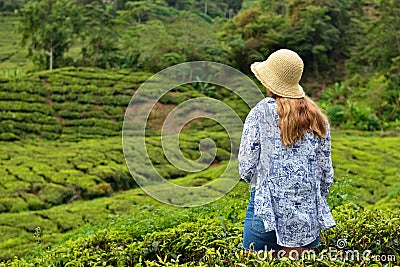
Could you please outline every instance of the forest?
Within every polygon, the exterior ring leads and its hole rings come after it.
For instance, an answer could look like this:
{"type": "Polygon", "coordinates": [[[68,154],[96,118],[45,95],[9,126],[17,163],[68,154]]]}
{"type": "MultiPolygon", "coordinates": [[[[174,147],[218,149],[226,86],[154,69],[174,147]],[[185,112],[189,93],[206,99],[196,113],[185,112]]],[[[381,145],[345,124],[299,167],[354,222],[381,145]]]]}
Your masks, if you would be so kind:
{"type": "MultiPolygon", "coordinates": [[[[117,1],[110,3],[104,1],[48,0],[39,1],[3,3],[2,8],[6,14],[17,14],[20,23],[19,34],[14,41],[25,46],[34,71],[69,66],[87,66],[105,69],[121,69],[142,70],[154,73],[169,66],[188,61],[205,60],[227,64],[249,75],[249,63],[264,60],[268,54],[281,48],[291,49],[299,53],[305,63],[304,83],[308,94],[320,99],[322,105],[330,116],[333,125],[364,130],[375,130],[398,127],[399,115],[399,56],[400,52],[399,29],[399,2],[395,0],[385,1],[368,0],[360,1],[351,0],[297,1],[196,1],[117,1]]],[[[6,59],[21,49],[18,45],[2,52],[2,58],[6,59]]],[[[12,65],[7,67],[7,61],[2,60],[3,68],[12,69],[12,65]]],[[[8,30],[14,34],[16,28],[8,30]]],[[[27,64],[24,60],[19,66],[27,64]]]]}
{"type": "MultiPolygon", "coordinates": [[[[398,151],[400,123],[400,0],[213,0],[0,0],[0,267],[15,266],[400,266],[400,155],[398,151]],[[152,172],[137,165],[127,167],[121,140],[125,112],[134,94],[156,73],[181,63],[197,61],[209,61],[227,65],[245,74],[266,94],[265,90],[250,72],[251,62],[266,60],[269,54],[281,48],[295,50],[304,61],[305,67],[301,83],[306,92],[326,113],[332,126],[332,157],[336,180],[327,199],[338,226],[322,233],[317,259],[288,260],[268,260],[245,254],[241,248],[243,225],[249,195],[247,183],[241,181],[225,196],[211,203],[197,207],[179,208],[159,202],[138,186],[132,175],[150,176],[152,172]],[[369,252],[368,257],[344,258],[348,251],[369,252]],[[333,257],[320,256],[330,248],[336,249],[333,257]]],[[[176,107],[189,100],[204,97],[211,98],[231,108],[243,122],[251,108],[237,95],[218,85],[201,82],[179,85],[161,97],[151,111],[146,125],[145,140],[147,155],[156,171],[174,185],[195,187],[210,183],[228,171],[229,177],[239,177],[237,171],[229,168],[234,151],[227,131],[216,120],[200,118],[188,122],[179,134],[180,151],[188,160],[195,161],[201,156],[200,145],[203,140],[211,138],[217,147],[212,165],[194,174],[174,165],[165,154],[161,139],[163,122],[176,107]]],[[[144,155],[135,152],[132,157],[139,162],[144,155]]]]}

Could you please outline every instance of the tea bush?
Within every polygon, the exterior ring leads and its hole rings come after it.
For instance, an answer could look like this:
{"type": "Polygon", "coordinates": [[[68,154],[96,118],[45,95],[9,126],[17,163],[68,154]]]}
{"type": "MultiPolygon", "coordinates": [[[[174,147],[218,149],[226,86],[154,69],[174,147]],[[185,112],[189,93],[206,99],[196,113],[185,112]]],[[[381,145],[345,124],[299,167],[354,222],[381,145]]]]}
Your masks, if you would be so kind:
{"type": "Polygon", "coordinates": [[[334,228],[322,232],[321,243],[314,258],[306,258],[299,261],[266,259],[255,254],[245,255],[241,249],[243,221],[247,202],[248,193],[247,185],[241,182],[231,193],[216,202],[205,206],[185,209],[163,206],[151,200],[151,205],[135,205],[131,214],[112,216],[110,221],[101,227],[86,227],[64,243],[46,251],[43,246],[39,255],[28,260],[16,258],[4,262],[2,266],[50,266],[64,266],[68,265],[91,266],[103,265],[112,266],[216,266],[329,266],[363,266],[371,264],[381,265],[378,256],[391,255],[387,266],[394,266],[400,263],[399,255],[400,249],[400,228],[399,211],[383,211],[365,210],[356,205],[341,205],[332,211],[337,224],[334,228]],[[358,251],[360,256],[345,257],[347,251],[358,251]],[[368,258],[363,257],[364,251],[368,251],[368,258]],[[345,245],[341,246],[339,240],[345,240],[345,245]]]}
{"type": "MultiPolygon", "coordinates": [[[[0,146],[0,177],[2,177],[0,200],[0,230],[2,234],[0,241],[0,257],[19,255],[23,255],[30,246],[29,239],[25,240],[21,237],[34,230],[35,225],[49,225],[50,228],[45,231],[44,241],[56,240],[62,232],[76,229],[88,222],[95,224],[105,219],[107,215],[131,210],[129,203],[142,203],[151,198],[143,194],[129,196],[117,191],[133,189],[136,185],[125,165],[120,138],[112,137],[100,139],[85,139],[78,142],[70,142],[26,140],[25,142],[2,142],[0,146]],[[14,242],[9,243],[10,237],[6,232],[14,226],[20,237],[13,237],[14,242]],[[24,217],[31,218],[32,225],[21,228],[19,221],[25,221],[24,217]],[[39,220],[40,216],[52,218],[43,223],[39,220]],[[14,246],[18,243],[20,248],[17,254],[14,246]],[[94,199],[86,203],[84,199],[94,199]],[[109,196],[106,200],[100,197],[109,196]],[[95,198],[100,198],[97,203],[95,198]],[[56,207],[60,204],[67,204],[56,207]]],[[[399,209],[400,198],[398,165],[400,160],[397,151],[397,137],[381,137],[371,134],[363,136],[360,132],[338,132],[332,131],[333,161],[336,179],[329,196],[330,206],[334,208],[350,202],[369,208],[378,208],[399,209]]],[[[160,137],[155,135],[147,136],[146,142],[150,157],[157,170],[166,177],[174,178],[174,183],[197,186],[214,179],[226,169],[226,159],[230,154],[230,142],[224,132],[214,133],[199,131],[183,131],[180,136],[182,153],[195,160],[199,156],[198,147],[199,141],[206,137],[212,137],[218,148],[216,165],[198,174],[188,174],[172,166],[162,155],[160,137]]],[[[142,176],[147,170],[140,170],[142,176]]]]}
{"type": "Polygon", "coordinates": [[[400,182],[400,175],[398,167],[391,163],[399,161],[400,155],[395,148],[398,141],[398,137],[390,137],[380,138],[373,135],[368,135],[363,137],[357,136],[355,132],[343,132],[333,133],[332,150],[332,158],[336,176],[340,181],[340,177],[345,176],[352,180],[353,189],[353,193],[359,198],[358,203],[367,206],[376,202],[390,194],[400,182]]]}
{"type": "MultiPolygon", "coordinates": [[[[95,197],[107,196],[114,192],[130,189],[136,186],[134,181],[126,166],[120,138],[113,137],[108,139],[102,139],[84,140],[80,142],[41,141],[2,143],[0,150],[2,155],[2,160],[0,164],[4,170],[2,177],[5,188],[2,192],[21,198],[26,193],[33,197],[36,196],[37,201],[41,205],[34,205],[35,209],[40,206],[45,207],[67,203],[72,197],[77,196],[83,199],[91,199],[95,197]]],[[[166,178],[175,178],[185,176],[187,173],[171,165],[164,156],[159,136],[151,136],[146,138],[150,159],[158,171],[162,172],[166,178]]],[[[198,147],[200,140],[208,136],[206,132],[198,131],[187,133],[182,133],[180,137],[182,141],[181,146],[182,153],[193,159],[197,159],[200,154],[198,147]]],[[[214,135],[218,149],[216,157],[219,161],[227,160],[231,154],[222,147],[227,147],[225,139],[228,139],[224,133],[215,133],[214,135]]],[[[111,131],[105,127],[82,128],[94,131],[102,131],[105,136],[105,131],[111,131]]],[[[101,120],[87,120],[84,124],[89,125],[103,122],[101,120]]],[[[8,212],[11,208],[7,205],[1,209],[8,212]]],[[[135,157],[139,160],[143,156],[135,153],[135,157]]],[[[31,197],[29,202],[33,202],[31,197]]]]}
{"type": "Polygon", "coordinates": [[[111,136],[120,135],[125,110],[134,92],[151,74],[145,73],[110,72],[87,68],[76,68],[70,67],[49,72],[43,71],[18,78],[6,79],[0,85],[0,132],[8,134],[1,134],[1,140],[13,140],[17,137],[23,139],[30,135],[34,135],[47,139],[57,139],[63,136],[70,138],[77,138],[111,136]]]}
{"type": "MultiPolygon", "coordinates": [[[[91,68],[81,68],[67,67],[50,71],[37,72],[17,78],[4,79],[0,86],[0,132],[5,133],[0,135],[5,140],[13,140],[17,137],[22,140],[27,137],[34,136],[49,139],[56,139],[60,138],[70,140],[85,138],[97,138],[120,135],[126,107],[129,103],[134,92],[141,84],[149,78],[151,74],[143,72],[130,73],[126,71],[107,71],[91,68]]],[[[175,106],[188,99],[206,95],[197,90],[193,85],[185,85],[174,89],[162,97],[159,102],[161,106],[175,106]]],[[[249,110],[246,104],[233,94],[226,94],[227,89],[215,87],[216,95],[238,112],[243,119],[249,110]]],[[[163,111],[154,110],[151,114],[149,124],[151,130],[158,130],[164,117],[163,111]]],[[[197,124],[196,128],[200,130],[206,130],[218,131],[222,128],[213,122],[211,127],[206,123],[202,125],[197,124]]]]}
{"type": "MultiPolygon", "coordinates": [[[[93,68],[68,68],[33,73],[23,77],[4,78],[0,80],[0,141],[0,197],[0,258],[9,260],[2,265],[74,265],[89,266],[106,264],[121,266],[141,264],[202,266],[211,265],[230,266],[234,265],[297,266],[342,266],[347,264],[332,260],[319,260],[315,262],[261,261],[255,257],[245,256],[240,248],[242,222],[246,206],[247,186],[240,182],[230,195],[214,203],[201,208],[175,209],[161,205],[138,188],[127,168],[122,151],[120,135],[125,109],[133,93],[151,74],[142,72],[106,71],[93,68]],[[36,244],[32,236],[39,225],[42,234],[40,244],[36,244]],[[10,258],[32,254],[31,258],[10,258]]],[[[328,200],[338,219],[338,227],[323,233],[321,249],[333,246],[345,234],[349,249],[370,249],[375,253],[398,253],[398,212],[400,200],[399,158],[396,135],[383,137],[374,133],[369,134],[351,131],[332,132],[332,154],[336,177],[328,200]],[[393,216],[385,211],[375,213],[360,206],[371,209],[380,208],[395,209],[393,216]]],[[[153,110],[146,133],[146,145],[150,159],[158,172],[178,185],[199,186],[214,179],[224,172],[227,162],[231,155],[231,142],[222,126],[210,119],[193,120],[178,137],[183,156],[195,160],[200,156],[199,141],[210,136],[218,147],[212,167],[196,174],[189,174],[171,165],[165,157],[161,148],[160,127],[164,109],[170,108],[190,98],[207,95],[216,96],[236,111],[243,120],[250,109],[236,95],[223,88],[213,87],[206,90],[198,84],[180,86],[160,99],[160,110],[153,110]]],[[[354,112],[345,114],[335,106],[328,106],[328,114],[335,117],[332,125],[337,125],[350,114],[354,123],[356,115],[367,127],[377,128],[374,118],[367,121],[369,111],[364,106],[346,106],[346,112],[351,108],[354,112]]],[[[133,171],[137,176],[149,175],[148,171],[138,166],[133,171]]],[[[340,93],[344,87],[333,93],[334,103],[340,104],[340,93]]],[[[137,161],[142,160],[143,155],[135,154],[137,161]]],[[[363,263],[353,262],[348,264],[355,265],[363,263]]]]}

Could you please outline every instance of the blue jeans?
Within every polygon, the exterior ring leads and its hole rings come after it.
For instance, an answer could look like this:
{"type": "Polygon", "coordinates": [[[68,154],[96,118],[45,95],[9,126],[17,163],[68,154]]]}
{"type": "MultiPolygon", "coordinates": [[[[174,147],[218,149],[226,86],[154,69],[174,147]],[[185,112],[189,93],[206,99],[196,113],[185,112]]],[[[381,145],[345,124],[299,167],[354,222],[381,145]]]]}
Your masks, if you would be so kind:
{"type": "MultiPolygon", "coordinates": [[[[264,250],[279,250],[280,246],[277,244],[277,240],[275,231],[265,231],[264,225],[262,219],[259,217],[254,216],[254,196],[255,194],[253,190],[250,194],[249,204],[246,212],[246,216],[244,224],[243,241],[243,248],[249,250],[257,251],[264,250]]],[[[313,242],[303,247],[304,248],[314,248],[318,246],[320,239],[320,235],[313,242]]]]}

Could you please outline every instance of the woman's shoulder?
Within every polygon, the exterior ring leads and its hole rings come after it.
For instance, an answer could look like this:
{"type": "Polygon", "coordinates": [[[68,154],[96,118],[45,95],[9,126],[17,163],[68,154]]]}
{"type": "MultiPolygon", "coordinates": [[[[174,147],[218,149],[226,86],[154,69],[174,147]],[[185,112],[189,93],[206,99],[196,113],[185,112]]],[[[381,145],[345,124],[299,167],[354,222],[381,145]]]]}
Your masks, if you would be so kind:
{"type": "Polygon", "coordinates": [[[268,97],[265,98],[258,102],[254,108],[257,109],[263,108],[264,109],[270,109],[272,107],[276,108],[276,100],[272,98],[268,97]]]}
{"type": "Polygon", "coordinates": [[[273,114],[276,109],[276,100],[272,98],[268,97],[267,97],[258,102],[257,104],[253,109],[256,113],[256,111],[263,112],[267,116],[273,114]]]}
{"type": "Polygon", "coordinates": [[[257,118],[262,121],[264,121],[273,114],[276,109],[276,102],[273,98],[267,97],[257,103],[251,110],[248,115],[249,119],[252,118],[257,118]]]}

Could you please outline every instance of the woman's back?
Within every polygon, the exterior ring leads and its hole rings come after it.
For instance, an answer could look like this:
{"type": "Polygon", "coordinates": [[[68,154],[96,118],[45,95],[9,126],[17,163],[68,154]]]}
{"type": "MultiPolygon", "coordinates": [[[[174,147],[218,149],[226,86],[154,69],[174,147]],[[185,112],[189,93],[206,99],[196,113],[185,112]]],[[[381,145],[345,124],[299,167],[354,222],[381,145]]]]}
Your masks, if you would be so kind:
{"type": "Polygon", "coordinates": [[[250,112],[246,120],[248,127],[244,130],[239,157],[240,165],[239,170],[242,175],[249,169],[256,159],[250,155],[259,148],[257,166],[253,166],[254,174],[250,181],[252,190],[257,192],[254,200],[256,204],[254,212],[257,216],[264,218],[266,230],[277,230],[278,241],[287,246],[293,246],[300,243],[306,244],[314,240],[319,230],[325,226],[331,226],[333,218],[324,218],[323,213],[318,207],[325,206],[323,195],[324,182],[320,179],[323,173],[328,174],[333,180],[333,173],[329,165],[324,169],[324,164],[320,166],[319,161],[324,155],[329,154],[329,147],[324,146],[324,142],[328,141],[329,133],[322,139],[310,131],[305,132],[304,139],[298,139],[292,146],[285,146],[282,141],[280,129],[278,125],[279,117],[277,113],[277,104],[274,98],[265,98],[250,112]],[[295,240],[292,244],[291,240],[295,240]]]}
{"type": "Polygon", "coordinates": [[[328,189],[333,183],[333,169],[331,159],[330,132],[327,118],[315,104],[312,100],[307,97],[299,83],[303,68],[303,63],[301,59],[295,52],[283,49],[273,53],[265,62],[257,62],[252,65],[252,71],[267,89],[272,97],[268,97],[259,102],[250,112],[245,121],[238,157],[239,161],[239,171],[242,178],[251,184],[251,195],[245,221],[244,242],[244,248],[248,249],[251,239],[259,246],[264,243],[274,249],[279,245],[283,247],[313,247],[318,243],[320,230],[333,227],[335,223],[326,200],[328,189]],[[276,236],[276,241],[269,237],[269,232],[276,236]]]}

